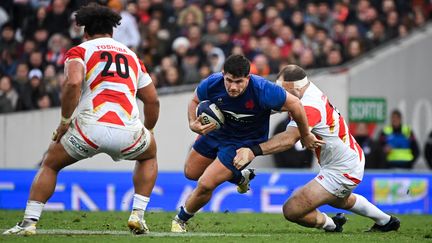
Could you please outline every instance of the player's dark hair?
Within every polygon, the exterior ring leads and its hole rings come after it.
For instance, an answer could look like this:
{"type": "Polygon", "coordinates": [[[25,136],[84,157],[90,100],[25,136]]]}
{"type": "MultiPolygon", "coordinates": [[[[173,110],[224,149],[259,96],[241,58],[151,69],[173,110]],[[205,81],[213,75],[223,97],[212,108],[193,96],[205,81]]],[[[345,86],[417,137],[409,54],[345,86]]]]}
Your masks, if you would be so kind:
{"type": "Polygon", "coordinates": [[[249,75],[250,69],[250,63],[248,59],[244,56],[235,54],[228,57],[225,62],[223,68],[224,72],[227,73],[231,74],[233,77],[237,78],[242,77],[246,77],[249,75]]]}
{"type": "Polygon", "coordinates": [[[277,77],[278,78],[282,76],[283,80],[284,81],[291,82],[301,80],[306,77],[306,73],[304,69],[299,66],[295,65],[291,64],[293,65],[287,65],[282,68],[278,74],[277,77]]]}
{"type": "Polygon", "coordinates": [[[78,26],[85,26],[84,30],[88,35],[92,36],[98,34],[108,34],[112,35],[113,31],[113,28],[120,24],[121,16],[113,11],[109,7],[102,6],[93,2],[81,8],[77,11],[76,16],[76,22],[78,26]]]}

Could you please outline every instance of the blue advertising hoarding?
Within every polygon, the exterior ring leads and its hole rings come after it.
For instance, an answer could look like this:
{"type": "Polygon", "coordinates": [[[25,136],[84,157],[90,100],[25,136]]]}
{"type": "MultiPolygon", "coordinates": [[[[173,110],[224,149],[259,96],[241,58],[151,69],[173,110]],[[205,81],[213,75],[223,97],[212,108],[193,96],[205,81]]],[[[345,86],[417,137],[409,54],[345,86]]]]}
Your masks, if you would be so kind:
{"type": "MultiPolygon", "coordinates": [[[[134,191],[131,172],[66,171],[59,173],[57,185],[53,196],[46,205],[46,210],[79,210],[102,211],[125,211],[130,210],[134,191]]],[[[260,212],[279,213],[285,200],[290,196],[293,191],[315,177],[316,173],[302,172],[258,172],[257,176],[252,182],[252,188],[247,194],[238,194],[235,186],[229,183],[224,183],[214,193],[211,201],[204,207],[203,211],[220,212],[260,212]]],[[[428,214],[432,212],[430,201],[432,193],[430,186],[432,174],[419,174],[399,173],[395,174],[381,173],[366,173],[362,183],[355,191],[364,196],[373,203],[386,212],[406,214],[411,213],[428,214]]],[[[182,172],[160,172],[148,208],[153,211],[175,211],[182,205],[197,183],[186,179],[182,172]]],[[[24,209],[32,180],[37,171],[33,170],[0,170],[0,209],[24,209]]],[[[341,211],[328,206],[324,206],[320,209],[325,212],[333,213],[341,211]]]]}

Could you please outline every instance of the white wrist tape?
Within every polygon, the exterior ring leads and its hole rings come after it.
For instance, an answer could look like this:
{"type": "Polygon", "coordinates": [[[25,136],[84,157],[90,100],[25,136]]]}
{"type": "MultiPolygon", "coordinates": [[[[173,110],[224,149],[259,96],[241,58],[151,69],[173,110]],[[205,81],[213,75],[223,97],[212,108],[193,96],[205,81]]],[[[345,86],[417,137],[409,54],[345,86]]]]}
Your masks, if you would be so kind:
{"type": "Polygon", "coordinates": [[[66,125],[70,123],[72,119],[71,117],[67,118],[66,118],[62,116],[61,117],[61,124],[66,125]]]}

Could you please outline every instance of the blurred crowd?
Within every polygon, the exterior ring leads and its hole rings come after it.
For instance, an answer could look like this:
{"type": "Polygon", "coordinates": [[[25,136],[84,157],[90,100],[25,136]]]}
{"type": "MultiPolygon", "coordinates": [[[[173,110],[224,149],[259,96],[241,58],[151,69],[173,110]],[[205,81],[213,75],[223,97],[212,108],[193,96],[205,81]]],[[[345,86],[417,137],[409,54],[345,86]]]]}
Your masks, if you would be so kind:
{"type": "MultiPolygon", "coordinates": [[[[157,87],[196,83],[211,73],[220,71],[226,57],[234,53],[246,55],[251,61],[251,72],[264,76],[278,72],[280,66],[290,63],[295,63],[307,69],[336,66],[353,59],[391,39],[406,36],[415,28],[422,27],[431,16],[432,4],[426,0],[311,0],[307,1],[293,0],[271,0],[267,1],[223,0],[205,1],[187,0],[96,0],[101,4],[107,5],[122,16],[121,25],[115,29],[113,38],[132,48],[144,62],[157,87]]],[[[74,20],[74,12],[81,6],[88,3],[88,0],[1,0],[0,5],[0,52],[0,113],[5,112],[48,108],[59,105],[62,83],[64,82],[63,65],[64,54],[70,47],[82,43],[83,29],[76,26],[74,20]]]]}

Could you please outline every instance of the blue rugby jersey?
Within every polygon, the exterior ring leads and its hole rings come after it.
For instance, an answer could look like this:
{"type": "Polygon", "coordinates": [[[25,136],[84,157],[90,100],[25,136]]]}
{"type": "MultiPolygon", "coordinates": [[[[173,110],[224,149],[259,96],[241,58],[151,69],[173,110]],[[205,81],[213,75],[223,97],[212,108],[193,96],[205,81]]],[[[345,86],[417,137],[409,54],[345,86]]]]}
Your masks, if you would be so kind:
{"type": "Polygon", "coordinates": [[[225,89],[223,76],[220,72],[211,75],[202,81],[197,88],[197,95],[200,101],[209,100],[218,106],[225,116],[225,123],[221,129],[215,130],[207,135],[220,139],[226,140],[226,142],[233,141],[244,141],[249,140],[262,142],[268,139],[269,125],[269,118],[272,110],[280,110],[286,100],[286,93],[284,89],[265,79],[256,75],[251,75],[248,85],[244,93],[239,96],[234,98],[230,97],[225,89]]]}

